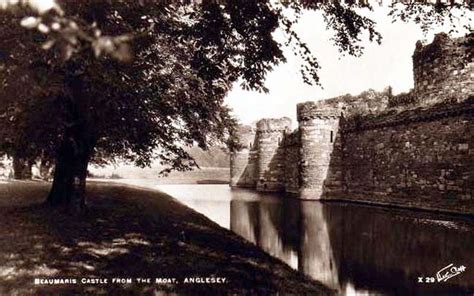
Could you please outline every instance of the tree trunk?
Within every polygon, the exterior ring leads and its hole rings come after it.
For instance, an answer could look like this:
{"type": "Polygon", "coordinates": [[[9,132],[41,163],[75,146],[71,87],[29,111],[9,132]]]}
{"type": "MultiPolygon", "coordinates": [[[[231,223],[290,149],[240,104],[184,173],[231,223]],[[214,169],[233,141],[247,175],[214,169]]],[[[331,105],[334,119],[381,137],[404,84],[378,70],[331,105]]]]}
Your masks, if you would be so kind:
{"type": "Polygon", "coordinates": [[[21,180],[31,179],[32,177],[32,170],[31,172],[32,166],[32,162],[27,159],[21,157],[15,156],[13,158],[13,175],[14,179],[21,180]]]}
{"type": "Polygon", "coordinates": [[[52,176],[53,168],[53,164],[48,160],[41,159],[39,165],[38,170],[39,168],[39,177],[43,180],[47,181],[51,180],[52,176]]]}
{"type": "Polygon", "coordinates": [[[67,132],[59,149],[57,154],[54,175],[53,184],[47,200],[50,205],[57,206],[64,206],[76,212],[83,210],[85,206],[85,192],[87,169],[93,147],[87,139],[87,135],[82,128],[78,134],[76,126],[73,132],[67,132]]]}
{"type": "Polygon", "coordinates": [[[85,194],[87,171],[88,164],[90,160],[96,143],[95,128],[90,116],[90,97],[84,91],[86,88],[80,77],[72,76],[66,79],[67,83],[73,96],[64,98],[65,106],[69,112],[69,121],[62,139],[62,143],[57,151],[55,167],[52,187],[47,200],[50,205],[57,206],[64,206],[77,213],[85,208],[85,194]]]}

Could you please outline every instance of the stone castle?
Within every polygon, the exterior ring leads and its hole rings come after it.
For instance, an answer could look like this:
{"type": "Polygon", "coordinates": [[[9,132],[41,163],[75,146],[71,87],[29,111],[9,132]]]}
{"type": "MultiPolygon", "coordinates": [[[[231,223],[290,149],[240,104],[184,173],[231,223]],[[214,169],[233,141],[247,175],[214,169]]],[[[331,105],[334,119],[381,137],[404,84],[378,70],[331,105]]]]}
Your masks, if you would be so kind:
{"type": "Polygon", "coordinates": [[[292,131],[290,118],[264,119],[257,122],[256,127],[240,126],[238,133],[241,149],[237,149],[231,153],[231,174],[230,186],[254,188],[259,191],[273,191],[284,192],[302,199],[340,200],[474,214],[474,145],[473,136],[474,90],[473,33],[461,38],[452,39],[443,33],[436,35],[431,44],[424,45],[418,42],[413,57],[414,87],[409,93],[392,96],[390,88],[382,92],[368,91],[356,96],[347,95],[326,100],[297,104],[298,129],[292,131]]]}

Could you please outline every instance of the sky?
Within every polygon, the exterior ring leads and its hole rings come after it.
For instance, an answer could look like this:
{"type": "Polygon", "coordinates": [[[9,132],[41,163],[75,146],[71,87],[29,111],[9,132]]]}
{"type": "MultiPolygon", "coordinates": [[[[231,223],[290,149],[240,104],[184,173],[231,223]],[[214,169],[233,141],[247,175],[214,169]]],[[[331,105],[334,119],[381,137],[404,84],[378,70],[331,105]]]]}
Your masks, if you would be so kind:
{"type": "MultiPolygon", "coordinates": [[[[300,102],[311,101],[329,98],[349,93],[355,95],[371,88],[380,91],[391,85],[395,94],[408,91],[413,87],[412,56],[417,40],[432,42],[434,34],[448,30],[439,26],[425,36],[416,24],[399,22],[392,23],[392,19],[387,16],[388,8],[384,7],[378,7],[372,12],[364,12],[377,22],[377,29],[382,35],[383,39],[380,45],[363,40],[365,48],[364,53],[361,57],[342,56],[330,39],[332,35],[326,28],[320,13],[315,11],[305,12],[296,28],[297,32],[317,58],[321,66],[319,71],[322,87],[304,84],[299,71],[300,62],[288,48],[284,51],[288,61],[278,66],[267,76],[266,83],[269,93],[260,93],[241,89],[239,84],[235,85],[232,91],[227,96],[225,101],[233,110],[234,115],[244,124],[251,124],[262,118],[274,118],[286,116],[291,118],[293,122],[293,127],[296,127],[296,104],[300,102]]],[[[276,38],[281,38],[283,33],[278,31],[274,33],[276,38]]],[[[464,31],[457,35],[464,35],[464,31]]]]}
{"type": "MultiPolygon", "coordinates": [[[[395,94],[408,91],[413,87],[412,56],[417,41],[431,42],[434,34],[450,30],[446,27],[437,27],[425,35],[415,23],[393,22],[387,15],[390,9],[386,6],[376,6],[371,13],[366,8],[362,13],[375,21],[383,39],[380,45],[374,42],[369,42],[366,37],[362,42],[365,48],[364,53],[361,57],[346,56],[341,55],[330,39],[332,35],[330,31],[326,29],[321,13],[317,11],[308,11],[304,13],[296,27],[296,31],[317,58],[321,68],[319,72],[321,86],[310,86],[304,83],[299,72],[301,61],[287,48],[283,50],[288,61],[276,67],[267,76],[266,83],[269,93],[261,93],[253,91],[246,91],[241,88],[239,83],[235,84],[232,91],[226,96],[225,103],[233,109],[233,114],[244,124],[252,124],[262,118],[274,118],[286,116],[292,119],[294,128],[296,125],[296,104],[300,102],[319,100],[346,94],[356,95],[368,89],[380,91],[387,87],[391,86],[395,94]]],[[[55,0],[26,0],[41,13],[56,7],[55,0]]],[[[0,0],[0,7],[17,2],[20,0],[0,0]]],[[[276,30],[274,37],[278,40],[285,40],[284,33],[276,30]]],[[[461,31],[458,35],[462,35],[466,33],[461,31]]],[[[382,1],[386,5],[389,1],[382,1]]]]}

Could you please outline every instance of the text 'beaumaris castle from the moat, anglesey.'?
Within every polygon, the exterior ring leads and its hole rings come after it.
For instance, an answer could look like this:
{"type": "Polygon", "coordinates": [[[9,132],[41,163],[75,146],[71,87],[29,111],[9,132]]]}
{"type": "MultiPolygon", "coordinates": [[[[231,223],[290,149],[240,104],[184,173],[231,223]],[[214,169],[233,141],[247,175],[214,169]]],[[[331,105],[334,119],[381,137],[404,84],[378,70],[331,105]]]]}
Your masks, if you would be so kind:
{"type": "Polygon", "coordinates": [[[298,128],[292,131],[290,118],[262,119],[255,126],[240,126],[238,133],[240,147],[231,153],[231,186],[254,188],[259,191],[279,191],[304,199],[342,200],[452,212],[474,214],[474,192],[473,167],[474,148],[473,137],[474,89],[473,34],[454,39],[441,32],[436,35],[432,43],[425,45],[418,42],[413,57],[414,88],[410,92],[394,96],[389,88],[384,92],[367,91],[357,96],[347,95],[326,100],[301,103],[297,107],[298,128]]]}

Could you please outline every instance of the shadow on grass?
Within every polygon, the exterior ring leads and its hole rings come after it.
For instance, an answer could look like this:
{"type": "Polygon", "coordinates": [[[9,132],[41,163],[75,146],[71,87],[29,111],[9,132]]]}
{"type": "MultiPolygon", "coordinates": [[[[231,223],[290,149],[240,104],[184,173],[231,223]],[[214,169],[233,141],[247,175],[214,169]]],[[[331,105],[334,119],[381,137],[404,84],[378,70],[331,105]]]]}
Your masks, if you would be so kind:
{"type": "Polygon", "coordinates": [[[56,294],[133,295],[137,294],[152,295],[184,294],[201,295],[236,294],[248,293],[262,295],[279,293],[302,295],[328,293],[327,289],[291,269],[229,231],[219,227],[204,216],[193,211],[165,194],[118,185],[93,183],[88,185],[88,208],[82,217],[71,217],[66,212],[41,204],[47,194],[48,184],[15,182],[7,185],[1,184],[0,194],[0,294],[56,294]],[[228,283],[208,285],[182,283],[185,277],[225,277],[228,283]],[[75,285],[34,285],[34,278],[74,278],[79,282],[75,285]],[[135,280],[130,284],[111,284],[112,278],[139,278],[151,278],[151,284],[138,284],[135,280]],[[80,283],[82,278],[108,278],[109,284],[97,285],[80,283]],[[154,280],[161,277],[177,278],[179,284],[155,284],[154,280]]]}

